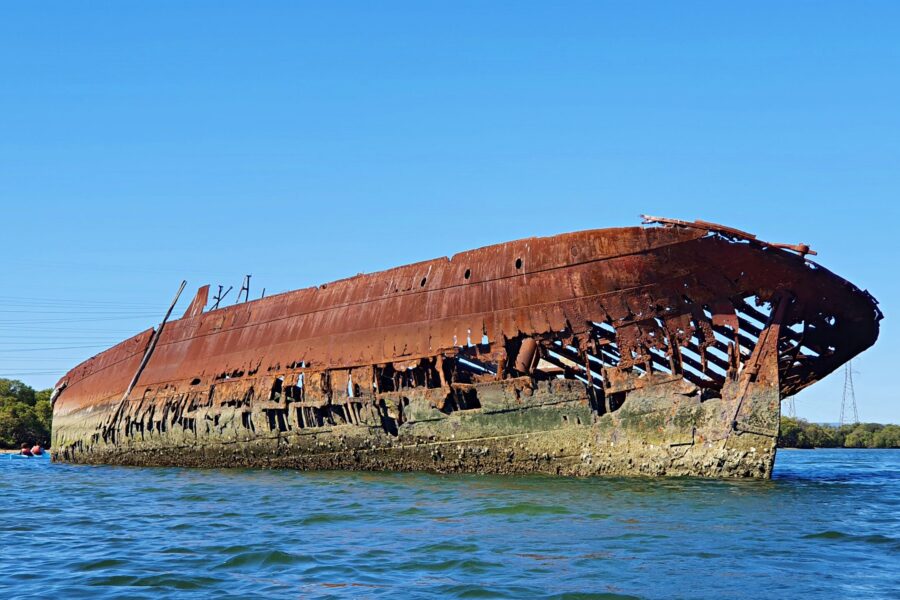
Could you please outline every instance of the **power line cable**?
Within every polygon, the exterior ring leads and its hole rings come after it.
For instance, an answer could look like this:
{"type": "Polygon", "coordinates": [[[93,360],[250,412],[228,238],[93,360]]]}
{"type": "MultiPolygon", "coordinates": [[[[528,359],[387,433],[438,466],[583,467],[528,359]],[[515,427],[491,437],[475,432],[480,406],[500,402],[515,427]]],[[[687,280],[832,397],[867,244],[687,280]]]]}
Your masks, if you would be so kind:
{"type": "Polygon", "coordinates": [[[103,348],[107,346],[101,344],[99,345],[69,346],[38,348],[18,348],[16,349],[0,348],[0,352],[26,352],[41,351],[58,350],[73,349],[96,348],[103,348]]]}

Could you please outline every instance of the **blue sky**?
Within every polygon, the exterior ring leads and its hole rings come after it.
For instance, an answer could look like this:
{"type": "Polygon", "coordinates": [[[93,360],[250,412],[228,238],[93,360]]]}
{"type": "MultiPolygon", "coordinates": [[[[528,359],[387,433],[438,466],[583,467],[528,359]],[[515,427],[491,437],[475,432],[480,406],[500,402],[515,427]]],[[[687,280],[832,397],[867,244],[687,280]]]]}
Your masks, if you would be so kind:
{"type": "MultiPolygon", "coordinates": [[[[880,341],[854,364],[861,419],[900,422],[893,363],[898,357],[898,239],[900,174],[900,4],[895,2],[599,3],[456,2],[90,2],[1,3],[0,8],[0,193],[3,255],[0,300],[0,376],[12,375],[38,387],[49,386],[68,368],[111,343],[157,322],[182,277],[190,281],[186,300],[203,283],[238,285],[244,273],[253,273],[253,293],[282,291],[521,237],[637,223],[639,213],[716,221],[751,231],[770,241],[812,244],[822,264],[874,293],[886,314],[880,341]]],[[[842,379],[838,373],[802,393],[796,400],[797,414],[818,421],[838,420],[842,379]]]]}

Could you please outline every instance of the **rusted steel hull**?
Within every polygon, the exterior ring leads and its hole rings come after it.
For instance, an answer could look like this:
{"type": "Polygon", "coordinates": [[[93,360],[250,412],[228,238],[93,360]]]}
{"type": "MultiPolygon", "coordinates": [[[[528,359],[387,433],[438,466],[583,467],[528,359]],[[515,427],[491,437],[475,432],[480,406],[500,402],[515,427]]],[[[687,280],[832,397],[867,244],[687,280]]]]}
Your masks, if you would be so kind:
{"type": "Polygon", "coordinates": [[[54,407],[54,459],[73,462],[148,465],[288,467],[302,469],[383,469],[579,475],[690,475],[716,477],[770,477],[774,458],[781,399],[809,386],[875,342],[881,315],[872,296],[806,259],[807,247],[767,244],[743,232],[711,224],[658,220],[659,226],[598,230],[517,241],[204,312],[208,289],[202,287],[183,318],[166,324],[154,344],[149,329],[75,367],[59,382],[54,407]],[[137,385],[122,398],[137,373],[137,385]]]}

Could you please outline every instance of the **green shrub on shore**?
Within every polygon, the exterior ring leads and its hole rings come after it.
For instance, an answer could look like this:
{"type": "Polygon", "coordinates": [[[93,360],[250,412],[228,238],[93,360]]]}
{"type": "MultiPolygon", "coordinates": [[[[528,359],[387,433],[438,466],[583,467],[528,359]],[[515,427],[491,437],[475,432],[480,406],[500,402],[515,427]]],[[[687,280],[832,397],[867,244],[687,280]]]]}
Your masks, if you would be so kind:
{"type": "Polygon", "coordinates": [[[885,425],[874,423],[862,423],[836,426],[811,423],[802,419],[782,417],[778,446],[797,448],[900,448],[900,425],[885,425]]]}
{"type": "Polygon", "coordinates": [[[39,444],[47,448],[50,443],[52,412],[50,401],[51,390],[36,391],[20,381],[0,378],[0,448],[6,449],[13,448],[18,449],[23,444],[39,444]]]}

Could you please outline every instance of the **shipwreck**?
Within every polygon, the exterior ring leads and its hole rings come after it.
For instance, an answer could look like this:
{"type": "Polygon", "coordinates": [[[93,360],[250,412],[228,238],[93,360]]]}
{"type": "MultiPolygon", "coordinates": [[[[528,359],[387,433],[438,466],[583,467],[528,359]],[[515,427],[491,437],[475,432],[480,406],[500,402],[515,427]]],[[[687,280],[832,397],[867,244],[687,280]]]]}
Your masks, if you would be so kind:
{"type": "Polygon", "coordinates": [[[227,306],[209,308],[209,285],[199,289],[183,316],[137,334],[73,368],[57,384],[53,398],[53,460],[103,464],[548,474],[577,476],[624,475],[769,478],[773,469],[781,401],[812,384],[876,342],[882,315],[873,296],[811,261],[809,246],[767,243],[746,232],[712,223],[645,217],[644,226],[586,231],[511,242],[227,306]]]}

